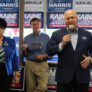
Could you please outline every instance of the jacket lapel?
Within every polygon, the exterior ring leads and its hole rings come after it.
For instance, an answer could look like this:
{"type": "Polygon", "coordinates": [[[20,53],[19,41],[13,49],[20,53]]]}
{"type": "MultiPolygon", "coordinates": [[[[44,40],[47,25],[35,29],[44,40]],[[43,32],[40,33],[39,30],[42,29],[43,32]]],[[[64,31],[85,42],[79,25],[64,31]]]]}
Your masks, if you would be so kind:
{"type": "Polygon", "coordinates": [[[78,38],[76,46],[76,49],[75,50],[79,49],[77,48],[80,47],[81,42],[81,38],[82,34],[79,28],[78,30],[78,38]]]}
{"type": "MultiPolygon", "coordinates": [[[[70,47],[72,47],[70,48],[74,51],[71,41],[66,44],[70,47]]],[[[65,29],[65,35],[69,34],[66,28],[65,29]]]]}

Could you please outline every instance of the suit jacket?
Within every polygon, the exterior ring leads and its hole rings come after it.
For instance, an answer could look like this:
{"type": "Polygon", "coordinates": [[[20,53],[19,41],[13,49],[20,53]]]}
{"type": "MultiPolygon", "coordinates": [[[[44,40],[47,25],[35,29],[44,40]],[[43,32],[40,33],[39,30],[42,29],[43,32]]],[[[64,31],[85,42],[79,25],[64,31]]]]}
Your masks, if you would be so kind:
{"type": "Polygon", "coordinates": [[[77,79],[79,82],[80,83],[88,83],[90,80],[90,71],[89,66],[85,69],[82,68],[80,64],[80,62],[84,59],[82,55],[84,54],[84,55],[92,57],[92,42],[91,33],[82,29],[79,28],[78,31],[78,38],[76,47],[75,51],[73,48],[71,42],[68,42],[66,46],[63,46],[65,47],[61,50],[63,51],[59,51],[59,43],[61,42],[64,35],[68,34],[67,30],[66,29],[65,27],[64,29],[56,31],[53,33],[51,38],[47,45],[47,53],[50,55],[58,54],[58,62],[56,74],[56,81],[62,83],[69,83],[72,79],[75,73],[77,79]]]}
{"type": "MultiPolygon", "coordinates": [[[[19,69],[19,61],[18,54],[16,48],[16,44],[14,39],[11,39],[7,37],[4,37],[3,40],[3,46],[5,53],[5,63],[7,74],[8,75],[14,74],[13,73],[14,71],[18,71],[19,69]]],[[[2,71],[3,71],[3,70],[2,69],[2,71]]]]}

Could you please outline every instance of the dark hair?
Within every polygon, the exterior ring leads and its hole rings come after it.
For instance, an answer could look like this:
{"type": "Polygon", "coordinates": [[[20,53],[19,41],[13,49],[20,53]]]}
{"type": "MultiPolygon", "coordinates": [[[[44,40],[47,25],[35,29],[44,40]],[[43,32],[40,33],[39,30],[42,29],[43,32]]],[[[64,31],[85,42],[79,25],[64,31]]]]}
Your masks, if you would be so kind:
{"type": "Polygon", "coordinates": [[[5,29],[7,26],[7,22],[4,20],[6,19],[0,18],[0,28],[5,29]]]}
{"type": "Polygon", "coordinates": [[[30,26],[32,22],[36,21],[41,22],[39,18],[32,18],[30,21],[30,26]]]}

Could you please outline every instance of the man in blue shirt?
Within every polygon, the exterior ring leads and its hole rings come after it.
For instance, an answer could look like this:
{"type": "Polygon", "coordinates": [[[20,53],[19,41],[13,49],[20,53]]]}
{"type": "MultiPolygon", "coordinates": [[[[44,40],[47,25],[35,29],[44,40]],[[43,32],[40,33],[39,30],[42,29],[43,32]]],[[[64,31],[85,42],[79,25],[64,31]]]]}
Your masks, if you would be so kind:
{"type": "Polygon", "coordinates": [[[33,30],[33,32],[34,33],[30,34],[24,38],[24,44],[21,46],[23,55],[26,56],[27,60],[25,64],[26,70],[26,80],[27,92],[45,92],[47,88],[48,76],[48,63],[46,61],[48,57],[47,53],[46,52],[46,45],[49,40],[49,36],[45,34],[40,32],[41,23],[40,19],[36,18],[33,18],[30,22],[30,24],[33,30]]]}

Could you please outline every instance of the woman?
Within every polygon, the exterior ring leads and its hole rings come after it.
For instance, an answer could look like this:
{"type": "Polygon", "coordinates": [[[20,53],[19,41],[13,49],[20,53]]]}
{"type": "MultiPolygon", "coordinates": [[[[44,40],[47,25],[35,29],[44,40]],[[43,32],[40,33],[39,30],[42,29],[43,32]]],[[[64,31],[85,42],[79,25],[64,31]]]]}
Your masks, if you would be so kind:
{"type": "Polygon", "coordinates": [[[12,83],[13,75],[14,71],[15,73],[15,78],[14,76],[15,83],[18,83],[19,81],[19,71],[18,73],[19,69],[19,63],[17,54],[16,49],[16,44],[14,40],[15,39],[13,39],[3,36],[3,34],[7,26],[7,24],[5,20],[1,18],[0,19],[0,92],[9,92],[9,88],[11,81],[12,83]]]}

